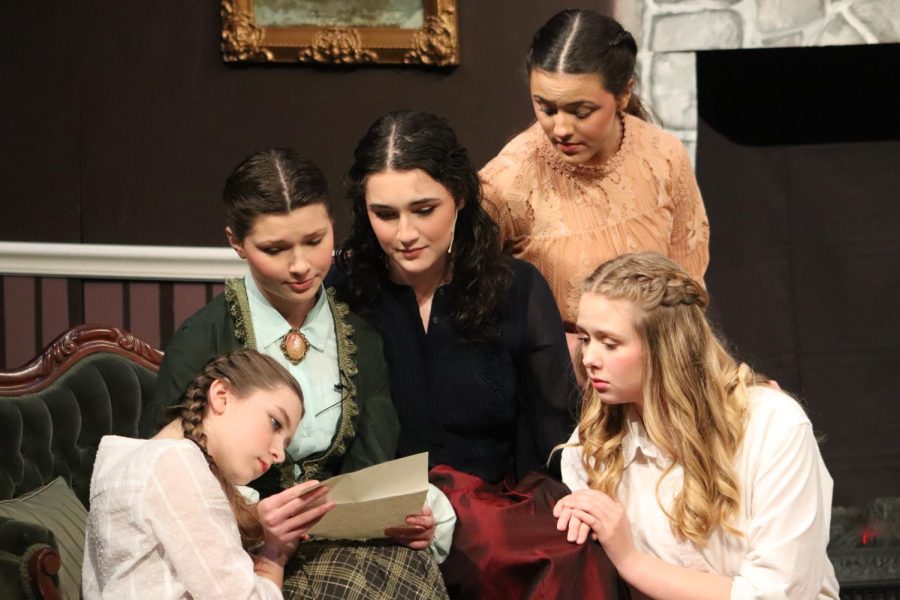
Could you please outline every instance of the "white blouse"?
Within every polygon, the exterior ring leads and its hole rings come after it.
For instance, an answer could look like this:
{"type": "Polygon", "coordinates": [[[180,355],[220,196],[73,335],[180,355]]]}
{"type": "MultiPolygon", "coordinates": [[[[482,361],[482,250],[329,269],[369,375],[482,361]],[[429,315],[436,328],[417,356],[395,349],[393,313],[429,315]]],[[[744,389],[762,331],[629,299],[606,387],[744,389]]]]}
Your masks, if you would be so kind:
{"type": "MultiPolygon", "coordinates": [[[[623,440],[624,472],[616,494],[630,521],[634,543],[638,550],[672,564],[699,571],[732,577],[731,599],[838,599],[838,586],[833,568],[826,554],[830,523],[833,482],[822,460],[810,421],[798,403],[782,392],[766,387],[753,387],[749,395],[749,420],[736,465],[740,495],[740,509],[735,525],[745,535],[737,536],[716,529],[704,549],[675,536],[655,494],[657,482],[670,462],[649,438],[639,418],[632,411],[627,420],[628,432],[623,440]]],[[[574,491],[587,488],[587,476],[581,462],[582,448],[578,446],[564,448],[562,455],[562,479],[574,491]]],[[[683,482],[683,468],[677,464],[659,486],[659,500],[669,509],[683,482]]],[[[577,444],[577,430],[568,442],[577,444]]]]}
{"type": "Polygon", "coordinates": [[[235,518],[220,485],[210,470],[200,449],[190,440],[144,440],[105,435],[100,442],[90,486],[90,504],[83,567],[83,595],[84,599],[202,599],[282,599],[282,592],[274,582],[255,574],[251,557],[242,547],[235,518]]]}

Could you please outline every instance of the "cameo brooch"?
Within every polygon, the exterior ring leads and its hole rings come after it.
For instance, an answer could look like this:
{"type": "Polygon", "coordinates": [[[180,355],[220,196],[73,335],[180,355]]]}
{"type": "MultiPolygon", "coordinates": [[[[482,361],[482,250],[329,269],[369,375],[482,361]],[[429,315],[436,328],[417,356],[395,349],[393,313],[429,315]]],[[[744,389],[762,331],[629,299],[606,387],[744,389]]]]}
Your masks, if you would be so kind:
{"type": "Polygon", "coordinates": [[[281,341],[280,348],[284,356],[291,364],[296,365],[300,363],[306,356],[309,346],[309,342],[299,328],[291,328],[284,336],[281,341]]]}

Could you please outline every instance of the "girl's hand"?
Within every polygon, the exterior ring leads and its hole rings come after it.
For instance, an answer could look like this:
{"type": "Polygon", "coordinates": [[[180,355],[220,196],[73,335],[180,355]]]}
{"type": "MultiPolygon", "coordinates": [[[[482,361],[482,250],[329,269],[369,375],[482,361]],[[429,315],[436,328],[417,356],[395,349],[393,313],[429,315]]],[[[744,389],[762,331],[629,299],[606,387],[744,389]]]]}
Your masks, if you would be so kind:
{"type": "Polygon", "coordinates": [[[414,550],[424,550],[430,545],[434,538],[435,534],[436,523],[430,508],[426,503],[421,513],[417,514],[407,515],[406,522],[410,527],[393,527],[384,530],[385,535],[399,544],[414,550]]]}
{"type": "Polygon", "coordinates": [[[261,500],[256,506],[258,519],[264,530],[265,545],[288,546],[293,545],[294,550],[298,541],[308,539],[307,531],[335,506],[333,502],[327,501],[328,487],[320,486],[318,481],[307,481],[287,489],[279,493],[261,500]]]}
{"type": "Polygon", "coordinates": [[[572,496],[570,495],[559,500],[554,507],[553,515],[558,519],[557,526],[558,531],[567,531],[567,541],[581,545],[584,544],[590,534],[593,540],[597,540],[596,535],[592,534],[590,526],[574,515],[574,509],[566,505],[564,501],[572,496]]]}
{"type": "Polygon", "coordinates": [[[579,490],[559,500],[554,508],[554,514],[558,519],[557,528],[561,531],[568,531],[567,540],[582,544],[587,536],[585,526],[590,529],[592,538],[601,543],[610,559],[617,567],[624,561],[637,552],[632,540],[629,521],[623,507],[607,495],[595,490],[579,490]]]}

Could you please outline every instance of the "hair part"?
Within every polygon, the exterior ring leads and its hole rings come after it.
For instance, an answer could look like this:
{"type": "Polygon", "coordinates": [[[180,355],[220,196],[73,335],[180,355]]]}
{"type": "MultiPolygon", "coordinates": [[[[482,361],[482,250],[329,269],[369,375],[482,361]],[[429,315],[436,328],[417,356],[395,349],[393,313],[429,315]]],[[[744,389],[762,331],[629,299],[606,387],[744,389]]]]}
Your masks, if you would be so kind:
{"type": "Polygon", "coordinates": [[[346,277],[346,299],[354,310],[372,316],[389,275],[387,259],[372,228],[366,204],[366,184],[370,176],[391,170],[402,171],[421,170],[448,190],[458,209],[449,261],[450,279],[448,286],[454,327],[468,341],[489,341],[499,336],[499,312],[511,282],[511,271],[502,256],[497,226],[482,207],[482,193],[480,181],[466,151],[447,122],[438,116],[422,111],[399,111],[386,114],[373,124],[357,145],[347,184],[352,216],[349,234],[337,254],[336,261],[346,277]]]}
{"type": "Polygon", "coordinates": [[[212,472],[222,487],[237,522],[244,548],[249,548],[263,542],[263,531],[255,512],[233,484],[225,480],[214,460],[208,453],[203,421],[209,410],[209,393],[212,383],[217,380],[225,382],[237,398],[244,398],[259,390],[271,391],[285,386],[296,395],[302,406],[303,396],[299,385],[292,375],[272,358],[251,349],[240,349],[211,359],[188,385],[179,403],[170,408],[181,420],[184,437],[194,442],[202,451],[212,472]]]}
{"type": "Polygon", "coordinates": [[[582,74],[591,73],[598,75],[604,88],[620,100],[630,92],[628,102],[623,111],[646,121],[650,121],[650,114],[637,94],[632,91],[638,48],[633,36],[615,20],[591,10],[568,9],[555,14],[534,34],[526,59],[527,73],[538,70],[550,73],[582,74]]]}
{"type": "Polygon", "coordinates": [[[327,180],[319,168],[310,160],[289,149],[273,148],[256,152],[240,163],[227,178],[223,192],[226,225],[239,243],[250,232],[258,216],[268,214],[288,214],[298,208],[314,204],[323,204],[330,215],[327,180]]]}
{"type": "MultiPolygon", "coordinates": [[[[657,500],[669,519],[675,536],[703,546],[715,528],[721,527],[735,535],[743,534],[732,525],[738,514],[740,503],[738,476],[733,465],[746,429],[747,387],[763,381],[749,367],[734,360],[710,326],[704,311],[709,298],[705,289],[672,260],[652,252],[624,254],[601,265],[586,279],[582,292],[630,302],[633,308],[634,326],[643,346],[643,422],[650,439],[673,461],[659,479],[660,483],[676,464],[683,468],[683,486],[667,512],[657,494],[657,500]]],[[[590,487],[614,496],[625,466],[622,453],[627,405],[605,405],[593,391],[586,400],[578,428],[579,442],[583,449],[582,461],[588,475],[590,487]]]]}

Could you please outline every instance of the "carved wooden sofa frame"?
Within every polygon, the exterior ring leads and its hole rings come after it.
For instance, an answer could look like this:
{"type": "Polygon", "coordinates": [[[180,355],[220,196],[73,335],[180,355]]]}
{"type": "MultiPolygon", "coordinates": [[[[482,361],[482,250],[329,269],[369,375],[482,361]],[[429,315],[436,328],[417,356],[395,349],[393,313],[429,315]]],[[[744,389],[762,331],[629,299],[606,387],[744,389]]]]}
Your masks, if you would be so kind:
{"type": "MultiPolygon", "coordinates": [[[[124,330],[83,324],[72,329],[57,338],[30,363],[14,371],[0,371],[0,500],[10,500],[37,489],[61,476],[87,509],[90,479],[99,439],[104,435],[113,434],[135,437],[148,437],[155,432],[162,419],[162,409],[153,405],[153,385],[163,354],[124,330]]],[[[17,553],[22,598],[59,598],[60,553],[52,533],[47,533],[41,542],[30,544],[24,552],[17,553]]],[[[41,537],[40,527],[22,523],[11,524],[31,528],[28,541],[41,537]]],[[[0,554],[9,559],[11,549],[0,547],[0,554]]],[[[14,569],[8,568],[2,575],[9,578],[14,569]]]]}

